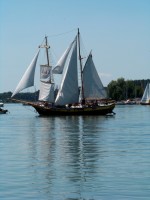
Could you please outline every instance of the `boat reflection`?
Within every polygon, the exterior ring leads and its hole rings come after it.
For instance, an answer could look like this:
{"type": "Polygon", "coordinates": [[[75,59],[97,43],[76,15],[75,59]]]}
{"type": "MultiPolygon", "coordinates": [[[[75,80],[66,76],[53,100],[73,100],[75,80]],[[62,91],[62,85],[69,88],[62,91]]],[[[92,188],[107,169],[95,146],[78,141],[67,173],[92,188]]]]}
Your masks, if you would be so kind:
{"type": "MultiPolygon", "coordinates": [[[[38,117],[31,126],[29,130],[33,130],[27,133],[30,141],[28,145],[31,157],[30,160],[31,161],[30,166],[33,171],[35,179],[33,182],[34,185],[41,177],[45,176],[45,181],[42,186],[44,190],[51,198],[55,196],[55,199],[59,189],[59,196],[61,192],[65,195],[63,199],[67,199],[72,192],[76,198],[80,198],[84,187],[91,182],[91,189],[93,186],[93,180],[96,179],[97,175],[99,172],[99,162],[101,155],[101,147],[99,146],[101,138],[102,132],[100,128],[101,123],[107,119],[101,116],[64,116],[62,117],[38,117]]],[[[39,187],[41,191],[41,184],[39,187]]]]}

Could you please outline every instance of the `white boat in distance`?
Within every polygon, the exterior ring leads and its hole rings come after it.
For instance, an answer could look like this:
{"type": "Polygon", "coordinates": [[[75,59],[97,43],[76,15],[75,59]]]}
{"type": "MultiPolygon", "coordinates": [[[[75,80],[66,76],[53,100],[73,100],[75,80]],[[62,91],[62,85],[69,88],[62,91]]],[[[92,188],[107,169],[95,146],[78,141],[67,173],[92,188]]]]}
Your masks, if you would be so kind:
{"type": "Polygon", "coordinates": [[[12,95],[12,98],[18,93],[26,88],[30,87],[34,85],[34,77],[36,65],[40,49],[45,47],[46,53],[47,61],[46,65],[40,65],[40,89],[38,102],[30,102],[14,99],[13,100],[27,104],[35,108],[37,112],[41,115],[51,116],[58,115],[105,115],[113,112],[114,106],[115,108],[115,103],[106,99],[107,95],[96,69],[92,58],[92,54],[90,53],[83,68],[82,59],[80,52],[80,34],[78,28],[78,33],[73,41],[65,51],[55,67],[51,66],[48,52],[49,48],[47,37],[45,37],[45,44],[40,46],[38,50],[31,63],[24,74],[17,87],[12,95]],[[58,91],[55,97],[55,87],[54,74],[62,74],[62,80],[58,91]],[[80,86],[79,83],[78,70],[80,70],[80,86]]]}
{"type": "Polygon", "coordinates": [[[145,87],[144,93],[141,100],[140,104],[143,105],[150,105],[150,83],[147,83],[146,88],[145,87]]]}
{"type": "Polygon", "coordinates": [[[1,101],[3,100],[0,100],[0,107],[3,107],[4,105],[5,104],[1,101]]]}

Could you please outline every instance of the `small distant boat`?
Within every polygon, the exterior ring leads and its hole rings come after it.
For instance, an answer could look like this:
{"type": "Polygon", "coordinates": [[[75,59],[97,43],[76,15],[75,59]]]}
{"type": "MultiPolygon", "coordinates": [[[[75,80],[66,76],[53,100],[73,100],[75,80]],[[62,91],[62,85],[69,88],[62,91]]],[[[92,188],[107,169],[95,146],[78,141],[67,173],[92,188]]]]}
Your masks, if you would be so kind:
{"type": "Polygon", "coordinates": [[[129,100],[126,100],[122,101],[124,100],[116,102],[116,105],[135,105],[136,103],[136,101],[132,99],[127,99],[129,100]]]}
{"type": "Polygon", "coordinates": [[[3,100],[0,100],[0,107],[3,107],[4,105],[5,104],[1,101],[3,100]]]}
{"type": "Polygon", "coordinates": [[[140,104],[143,105],[150,105],[150,83],[147,83],[146,88],[145,87],[144,93],[141,100],[140,104]]]}
{"type": "Polygon", "coordinates": [[[107,100],[107,95],[96,69],[92,57],[92,53],[89,54],[85,63],[84,67],[82,67],[83,63],[83,58],[80,53],[80,34],[78,28],[78,32],[75,38],[71,43],[62,56],[59,60],[56,66],[52,67],[50,63],[48,51],[50,47],[48,44],[47,37],[45,37],[45,44],[40,45],[38,51],[22,78],[12,96],[12,97],[24,89],[34,85],[34,77],[37,59],[39,54],[40,48],[45,48],[47,61],[45,65],[41,65],[40,72],[40,89],[38,102],[28,102],[14,99],[14,101],[17,101],[26,105],[29,105],[35,108],[36,111],[41,115],[51,116],[60,115],[105,115],[109,113],[113,113],[113,110],[115,106],[115,102],[107,100]],[[56,95],[55,91],[55,87],[54,74],[62,74],[62,80],[58,91],[56,95]]]}
{"type": "Polygon", "coordinates": [[[2,109],[0,107],[0,114],[5,114],[9,111],[8,110],[2,109]]]}
{"type": "Polygon", "coordinates": [[[125,101],[125,105],[135,105],[136,103],[136,101],[131,99],[129,99],[125,101]]]}

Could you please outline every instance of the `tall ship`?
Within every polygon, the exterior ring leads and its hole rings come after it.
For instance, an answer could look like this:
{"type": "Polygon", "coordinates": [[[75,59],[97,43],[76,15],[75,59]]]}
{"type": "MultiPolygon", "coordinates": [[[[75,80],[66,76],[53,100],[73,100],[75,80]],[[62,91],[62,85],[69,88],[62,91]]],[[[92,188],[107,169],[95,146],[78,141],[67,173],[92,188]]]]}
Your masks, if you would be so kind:
{"type": "Polygon", "coordinates": [[[80,33],[78,28],[77,34],[74,39],[58,61],[56,66],[52,67],[49,56],[49,47],[47,37],[45,37],[45,42],[39,47],[37,52],[33,59],[16,88],[12,95],[12,100],[26,104],[31,106],[41,115],[49,116],[70,115],[105,115],[114,113],[113,110],[115,107],[115,103],[107,99],[107,94],[96,69],[93,60],[91,51],[89,54],[83,66],[83,57],[81,56],[80,41],[80,33]],[[25,101],[14,98],[16,94],[29,87],[34,86],[35,72],[37,61],[41,48],[45,48],[46,57],[47,63],[44,65],[40,65],[40,87],[38,101],[34,102],[25,101]],[[53,78],[58,75],[62,74],[62,79],[57,91],[56,90],[56,82],[53,78]]]}

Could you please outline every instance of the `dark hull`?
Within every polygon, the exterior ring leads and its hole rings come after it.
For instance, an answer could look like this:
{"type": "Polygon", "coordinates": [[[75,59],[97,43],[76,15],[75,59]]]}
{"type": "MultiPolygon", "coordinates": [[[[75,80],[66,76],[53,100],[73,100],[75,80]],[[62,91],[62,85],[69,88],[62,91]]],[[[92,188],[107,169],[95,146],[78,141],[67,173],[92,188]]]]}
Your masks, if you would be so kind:
{"type": "Polygon", "coordinates": [[[141,105],[150,105],[150,103],[146,103],[140,102],[141,105]]]}
{"type": "Polygon", "coordinates": [[[66,115],[64,116],[71,115],[106,115],[112,113],[115,106],[115,104],[104,105],[100,106],[91,107],[77,108],[66,108],[50,107],[46,107],[35,104],[29,104],[33,107],[34,107],[39,114],[39,115],[48,116],[59,116],[66,115]]]}
{"type": "Polygon", "coordinates": [[[9,111],[7,110],[1,109],[0,112],[0,114],[5,114],[9,111]]]}

